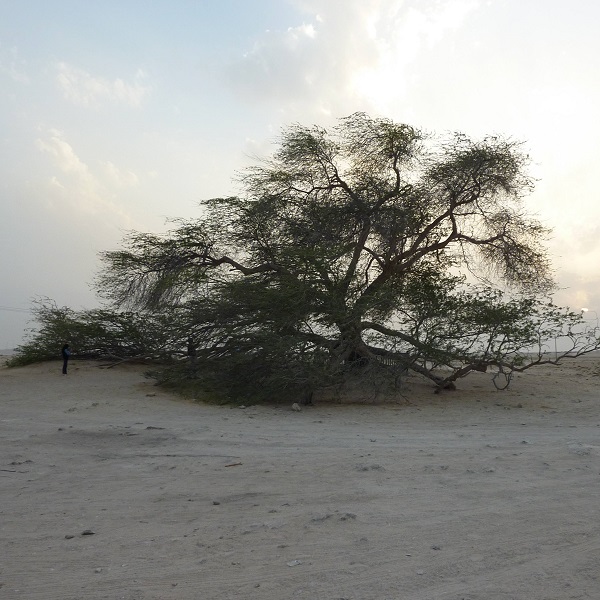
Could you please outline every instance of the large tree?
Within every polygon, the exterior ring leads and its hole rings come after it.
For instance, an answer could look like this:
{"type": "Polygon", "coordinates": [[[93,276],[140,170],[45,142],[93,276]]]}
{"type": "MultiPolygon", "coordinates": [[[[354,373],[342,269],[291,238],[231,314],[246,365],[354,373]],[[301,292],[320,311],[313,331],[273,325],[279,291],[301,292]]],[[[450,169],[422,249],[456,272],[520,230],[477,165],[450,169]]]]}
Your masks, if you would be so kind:
{"type": "Polygon", "coordinates": [[[593,335],[574,339],[579,316],[552,305],[546,298],[554,283],[544,244],[548,231],[524,211],[523,198],[534,186],[527,173],[528,159],[518,142],[494,136],[476,142],[461,134],[442,139],[408,126],[358,113],[343,119],[332,129],[294,125],[283,132],[276,154],[240,175],[243,195],[203,201],[200,219],[180,222],[166,235],[130,233],[122,250],[105,252],[97,289],[119,308],[177,313],[191,354],[201,361],[203,378],[211,374],[237,393],[278,388],[310,389],[339,380],[349,372],[357,374],[413,369],[443,387],[453,387],[455,380],[473,370],[484,371],[491,367],[507,373],[549,360],[543,349],[547,339],[564,334],[574,342],[569,349],[583,353],[596,345],[593,335]]]}

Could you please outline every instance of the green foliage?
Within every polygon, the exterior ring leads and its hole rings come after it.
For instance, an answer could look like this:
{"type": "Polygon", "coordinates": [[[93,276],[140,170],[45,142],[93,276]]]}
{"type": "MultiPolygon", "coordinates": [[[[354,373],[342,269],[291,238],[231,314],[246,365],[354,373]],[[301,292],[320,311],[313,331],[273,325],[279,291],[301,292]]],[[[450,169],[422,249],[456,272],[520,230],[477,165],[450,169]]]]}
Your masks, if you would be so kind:
{"type": "Polygon", "coordinates": [[[276,154],[241,175],[246,196],[205,201],[201,219],[180,223],[165,237],[132,233],[122,251],[104,253],[105,268],[97,282],[116,306],[186,311],[185,321],[202,365],[200,384],[218,386],[232,395],[294,394],[330,384],[367,365],[396,364],[398,369],[414,369],[444,387],[473,366],[523,368],[525,352],[543,343],[542,336],[559,334],[571,317],[539,301],[553,286],[543,243],[547,231],[524,212],[521,198],[533,188],[526,170],[528,159],[517,142],[493,136],[476,142],[461,134],[441,141],[411,127],[358,113],[340,121],[334,130],[296,125],[285,131],[276,154]],[[466,275],[481,283],[467,286],[466,275]],[[446,369],[442,375],[431,365],[446,369]]]}
{"type": "Polygon", "coordinates": [[[49,299],[40,299],[34,303],[33,311],[35,320],[40,326],[30,331],[24,344],[17,348],[17,353],[8,362],[8,366],[19,366],[32,363],[60,358],[60,349],[65,342],[70,344],[73,359],[90,359],[109,358],[119,360],[137,358],[160,360],[171,360],[181,349],[173,317],[167,312],[167,316],[149,313],[137,313],[104,309],[74,311],[66,307],[59,307],[49,299]]]}
{"type": "Polygon", "coordinates": [[[446,388],[473,370],[517,371],[551,360],[547,342],[560,335],[571,341],[570,356],[599,347],[597,332],[583,331],[581,317],[547,302],[554,285],[544,244],[548,231],[524,211],[523,198],[533,187],[527,172],[528,159],[517,142],[496,136],[474,141],[460,134],[441,140],[408,126],[358,113],[341,120],[332,130],[295,125],[284,131],[275,156],[249,169],[239,177],[245,195],[205,201],[200,219],[177,222],[164,236],[134,232],[125,238],[122,250],[103,252],[104,267],[96,280],[98,292],[110,302],[110,310],[78,314],[44,313],[45,322],[56,317],[64,329],[39,333],[42,338],[65,340],[68,324],[90,346],[108,338],[120,353],[188,358],[162,370],[160,381],[240,399],[309,396],[313,390],[360,377],[397,379],[409,369],[446,388]]]}

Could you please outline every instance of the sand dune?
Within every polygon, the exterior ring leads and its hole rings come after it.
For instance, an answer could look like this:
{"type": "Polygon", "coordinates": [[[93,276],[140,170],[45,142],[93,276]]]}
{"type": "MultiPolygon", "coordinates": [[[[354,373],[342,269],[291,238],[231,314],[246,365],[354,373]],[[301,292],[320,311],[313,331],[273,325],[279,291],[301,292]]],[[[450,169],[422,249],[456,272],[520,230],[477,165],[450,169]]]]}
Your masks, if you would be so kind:
{"type": "Polygon", "coordinates": [[[319,403],[296,413],[288,405],[241,408],[200,405],[172,397],[151,384],[137,366],[101,370],[95,363],[73,363],[69,376],[61,376],[59,362],[0,371],[0,598],[31,600],[119,599],[134,600],[240,599],[365,600],[535,600],[600,598],[600,359],[590,356],[557,369],[543,368],[518,376],[508,392],[496,392],[484,374],[463,381],[459,391],[439,396],[417,381],[409,382],[397,404],[370,406],[319,403]]]}

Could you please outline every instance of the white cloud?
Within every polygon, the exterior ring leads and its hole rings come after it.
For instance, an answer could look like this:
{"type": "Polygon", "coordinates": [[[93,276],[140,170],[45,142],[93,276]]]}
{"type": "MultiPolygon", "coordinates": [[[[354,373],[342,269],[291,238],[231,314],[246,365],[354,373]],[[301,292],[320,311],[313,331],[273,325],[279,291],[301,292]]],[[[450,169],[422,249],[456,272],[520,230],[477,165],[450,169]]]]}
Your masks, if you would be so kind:
{"type": "Polygon", "coordinates": [[[55,158],[56,165],[64,172],[71,172],[78,173],[80,177],[89,177],[89,170],[86,164],[82,162],[76,154],[71,146],[65,141],[61,132],[52,128],[47,133],[46,139],[39,138],[36,142],[38,149],[51,155],[55,158]]]}
{"type": "Polygon", "coordinates": [[[120,169],[110,161],[102,163],[107,178],[114,186],[119,188],[135,186],[139,184],[139,178],[133,171],[120,169]]]}
{"type": "Polygon", "coordinates": [[[47,205],[51,208],[61,207],[62,211],[66,205],[78,214],[102,218],[120,227],[131,227],[133,223],[131,217],[117,203],[119,189],[125,186],[137,185],[138,179],[133,172],[120,169],[111,162],[100,163],[101,167],[96,173],[81,159],[59,130],[52,129],[47,131],[45,136],[36,140],[36,145],[39,150],[52,158],[52,166],[58,168],[63,175],[52,174],[48,181],[48,190],[47,205]]]}
{"type": "Polygon", "coordinates": [[[25,60],[20,59],[17,48],[13,47],[6,50],[0,47],[0,73],[7,75],[15,82],[27,84],[30,83],[29,77],[25,72],[25,60]]]}
{"type": "Polygon", "coordinates": [[[62,190],[64,190],[65,189],[56,176],[52,176],[50,180],[50,185],[53,186],[54,186],[62,190]]]}
{"type": "Polygon", "coordinates": [[[413,75],[411,68],[422,52],[439,44],[448,34],[462,25],[467,17],[479,4],[479,0],[448,0],[444,2],[361,0],[301,1],[295,3],[307,14],[308,22],[284,31],[267,31],[230,71],[232,85],[255,99],[276,103],[280,109],[296,118],[295,112],[301,112],[303,118],[318,114],[340,116],[359,109],[389,114],[389,108],[404,98],[413,75]]]}
{"type": "Polygon", "coordinates": [[[420,3],[414,2],[402,9],[399,3],[391,6],[387,11],[380,10],[372,14],[370,30],[370,34],[377,49],[375,61],[356,72],[353,78],[353,87],[379,111],[388,112],[390,107],[399,100],[403,100],[414,77],[411,67],[423,52],[431,49],[442,42],[447,34],[461,25],[470,12],[478,6],[475,0],[455,0],[443,3],[420,3]]]}
{"type": "Polygon", "coordinates": [[[119,78],[112,81],[99,77],[95,77],[83,70],[62,62],[57,65],[57,82],[65,98],[75,104],[90,108],[98,108],[105,104],[122,104],[132,107],[139,107],[144,99],[150,92],[150,86],[144,85],[145,73],[139,69],[131,83],[119,78]]]}

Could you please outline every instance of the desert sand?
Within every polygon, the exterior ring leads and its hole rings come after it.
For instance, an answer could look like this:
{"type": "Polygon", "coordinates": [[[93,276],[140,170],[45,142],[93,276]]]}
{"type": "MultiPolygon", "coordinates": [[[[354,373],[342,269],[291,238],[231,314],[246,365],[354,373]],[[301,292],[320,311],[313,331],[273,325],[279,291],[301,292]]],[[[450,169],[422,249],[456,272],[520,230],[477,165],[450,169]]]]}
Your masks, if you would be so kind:
{"type": "Polygon", "coordinates": [[[508,391],[495,391],[488,375],[478,374],[460,382],[458,391],[435,395],[429,385],[410,379],[396,402],[380,404],[367,397],[361,405],[322,401],[295,413],[288,402],[243,408],[199,404],[169,395],[143,376],[143,366],[101,368],[95,363],[73,361],[65,378],[58,362],[14,369],[0,368],[0,598],[32,600],[300,599],[305,600],[552,600],[600,598],[600,357],[588,356],[557,368],[543,367],[517,376],[508,391]]]}

